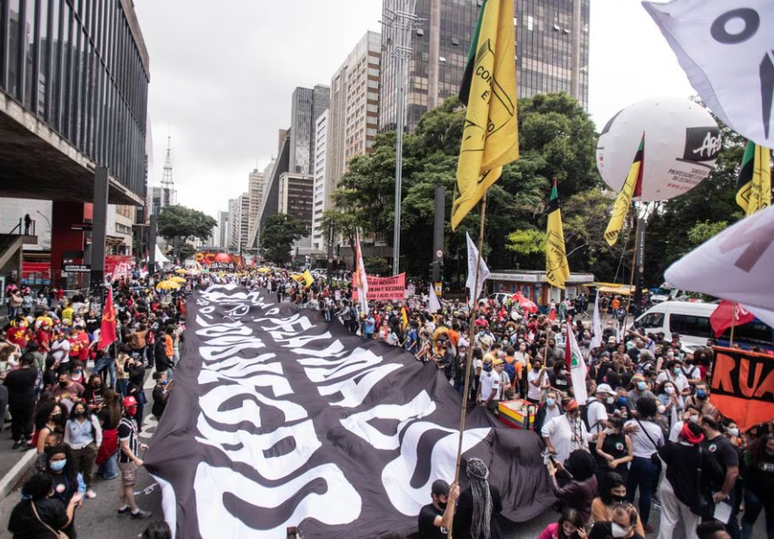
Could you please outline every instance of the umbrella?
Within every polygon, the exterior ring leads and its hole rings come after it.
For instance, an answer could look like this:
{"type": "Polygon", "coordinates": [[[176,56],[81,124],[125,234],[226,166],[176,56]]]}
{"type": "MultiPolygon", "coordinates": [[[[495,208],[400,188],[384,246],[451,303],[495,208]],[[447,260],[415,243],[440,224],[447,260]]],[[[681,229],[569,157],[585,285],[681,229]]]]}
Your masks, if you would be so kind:
{"type": "Polygon", "coordinates": [[[186,279],[182,277],[178,276],[173,276],[175,277],[171,277],[169,280],[177,283],[182,284],[186,283],[186,279]]]}
{"type": "Polygon", "coordinates": [[[213,258],[214,262],[227,264],[232,262],[232,257],[226,253],[219,253],[213,258]]]}
{"type": "Polygon", "coordinates": [[[262,267],[257,270],[260,273],[266,273],[271,272],[271,269],[264,267],[262,267]]]}
{"type": "Polygon", "coordinates": [[[181,268],[178,269],[174,272],[181,275],[183,275],[187,273],[187,271],[185,269],[181,268]]]}
{"type": "Polygon", "coordinates": [[[157,289],[168,290],[179,289],[181,285],[174,281],[170,280],[159,282],[156,287],[157,289]]]}
{"type": "Polygon", "coordinates": [[[519,292],[515,293],[510,299],[517,302],[522,310],[529,312],[534,313],[538,312],[538,308],[536,304],[527,298],[526,298],[519,292]]]}

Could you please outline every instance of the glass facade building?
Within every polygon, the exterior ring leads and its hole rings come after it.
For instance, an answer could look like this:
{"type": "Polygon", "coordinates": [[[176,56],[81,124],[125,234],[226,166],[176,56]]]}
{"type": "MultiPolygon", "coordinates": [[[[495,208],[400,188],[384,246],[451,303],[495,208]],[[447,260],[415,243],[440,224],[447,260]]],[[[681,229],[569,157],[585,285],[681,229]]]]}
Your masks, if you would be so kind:
{"type": "MultiPolygon", "coordinates": [[[[548,92],[565,92],[575,97],[587,110],[588,102],[588,73],[590,0],[514,0],[514,22],[516,33],[516,49],[514,53],[517,70],[517,85],[520,98],[548,92]],[[578,46],[578,58],[573,61],[573,48],[578,46]],[[573,87],[577,80],[577,92],[573,87]]],[[[415,0],[414,13],[419,19],[411,33],[411,56],[408,61],[405,119],[408,131],[412,131],[432,102],[440,104],[447,98],[458,93],[480,9],[481,0],[415,0]],[[437,39],[438,56],[431,59],[432,39],[437,39]]],[[[393,54],[390,30],[386,29],[382,35],[382,68],[379,129],[384,130],[396,129],[397,121],[397,62],[393,54]]],[[[404,10],[414,0],[383,0],[383,20],[390,20],[390,12],[404,10]]]]}
{"type": "Polygon", "coordinates": [[[330,102],[330,87],[322,85],[317,85],[313,89],[299,87],[294,90],[292,99],[291,114],[290,143],[290,172],[302,174],[312,174],[315,154],[315,131],[316,121],[323,112],[329,108],[330,102]]]}
{"type": "Polygon", "coordinates": [[[148,87],[149,83],[148,59],[131,2],[127,0],[0,0],[0,90],[16,102],[98,166],[106,166],[112,176],[130,191],[144,199],[146,195],[145,147],[148,87]]]}

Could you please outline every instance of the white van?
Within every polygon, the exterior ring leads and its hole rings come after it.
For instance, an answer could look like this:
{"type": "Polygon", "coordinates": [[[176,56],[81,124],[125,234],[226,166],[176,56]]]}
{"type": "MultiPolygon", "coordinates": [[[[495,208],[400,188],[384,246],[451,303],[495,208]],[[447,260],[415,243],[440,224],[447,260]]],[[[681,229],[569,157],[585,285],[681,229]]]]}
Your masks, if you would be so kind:
{"type": "Polygon", "coordinates": [[[710,317],[718,305],[699,302],[665,301],[654,306],[635,320],[634,327],[645,333],[656,333],[663,332],[666,340],[670,341],[673,333],[679,334],[681,342],[689,347],[705,346],[708,338],[715,337],[710,322],[710,317]]]}

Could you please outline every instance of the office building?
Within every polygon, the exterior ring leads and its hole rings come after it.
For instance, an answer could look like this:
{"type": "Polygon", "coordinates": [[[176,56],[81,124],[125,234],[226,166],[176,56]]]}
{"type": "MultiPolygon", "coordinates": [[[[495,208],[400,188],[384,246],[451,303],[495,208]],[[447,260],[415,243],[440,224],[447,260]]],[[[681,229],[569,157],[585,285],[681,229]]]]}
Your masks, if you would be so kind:
{"type": "Polygon", "coordinates": [[[364,153],[370,149],[374,143],[378,127],[380,62],[381,58],[381,37],[379,33],[369,31],[365,34],[334,75],[331,82],[331,105],[328,123],[328,148],[326,161],[326,197],[323,210],[332,210],[331,193],[336,189],[339,180],[348,168],[348,164],[353,157],[364,153]]]}
{"type": "Polygon", "coordinates": [[[300,174],[312,174],[312,165],[314,161],[314,138],[316,121],[323,112],[329,108],[330,102],[330,87],[317,84],[313,89],[300,87],[294,90],[292,98],[291,115],[291,127],[289,131],[290,143],[290,151],[289,172],[300,174]]]}
{"type": "Polygon", "coordinates": [[[263,195],[264,181],[265,176],[263,172],[259,172],[257,168],[249,174],[248,185],[249,204],[248,227],[248,235],[245,239],[245,246],[248,247],[248,240],[257,224],[257,218],[259,209],[261,205],[263,195]]]}
{"type": "MultiPolygon", "coordinates": [[[[530,97],[538,93],[565,92],[573,96],[587,109],[588,105],[588,77],[590,0],[514,0],[514,21],[516,33],[515,57],[519,98],[530,97]]],[[[405,122],[409,132],[415,128],[423,114],[458,93],[482,1],[462,0],[416,0],[415,14],[418,18],[411,33],[411,55],[408,66],[405,106],[405,122]]],[[[382,67],[379,129],[384,130],[394,129],[397,124],[397,64],[394,53],[395,30],[386,24],[382,37],[382,67]]],[[[395,18],[394,12],[407,10],[415,0],[383,0],[382,20],[388,23],[395,18]]]]}
{"type": "MultiPolygon", "coordinates": [[[[133,4],[129,0],[74,1],[66,0],[0,0],[0,197],[51,201],[50,256],[46,262],[54,284],[60,284],[63,263],[89,264],[84,258],[85,232],[70,228],[92,218],[95,168],[105,166],[109,172],[108,200],[111,205],[143,206],[147,197],[146,159],[147,109],[150,60],[133,4]]],[[[27,262],[26,251],[18,240],[0,249],[0,276],[21,275],[27,262]]],[[[122,215],[114,221],[118,227],[124,226],[122,215]]],[[[107,251],[124,248],[107,244],[107,251]]]]}
{"type": "Polygon", "coordinates": [[[220,211],[218,217],[218,234],[215,246],[222,248],[228,248],[230,242],[229,231],[230,233],[229,223],[230,223],[228,211],[220,211]]]}
{"type": "Polygon", "coordinates": [[[285,173],[279,177],[278,198],[278,213],[295,217],[305,225],[308,234],[296,243],[296,247],[305,248],[304,254],[308,254],[312,246],[311,234],[312,230],[314,190],[314,176],[305,174],[285,173]]]}
{"type": "Polygon", "coordinates": [[[323,212],[327,209],[327,201],[330,196],[326,179],[326,161],[329,154],[327,144],[330,134],[328,123],[330,111],[326,111],[317,119],[315,135],[315,150],[316,154],[314,164],[313,216],[311,233],[312,237],[312,248],[318,251],[324,251],[323,238],[327,237],[322,231],[323,212]]]}

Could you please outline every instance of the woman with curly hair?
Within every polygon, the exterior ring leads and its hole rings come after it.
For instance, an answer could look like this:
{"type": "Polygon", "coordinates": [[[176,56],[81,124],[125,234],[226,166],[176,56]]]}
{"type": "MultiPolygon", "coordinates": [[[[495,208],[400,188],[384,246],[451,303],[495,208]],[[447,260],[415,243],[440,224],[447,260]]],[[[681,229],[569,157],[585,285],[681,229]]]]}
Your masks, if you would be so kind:
{"type": "Polygon", "coordinates": [[[591,510],[592,502],[597,493],[598,484],[595,474],[597,465],[595,459],[590,452],[584,449],[575,449],[569,456],[564,466],[557,460],[547,462],[550,484],[555,496],[559,499],[559,505],[561,510],[569,508],[575,509],[580,513],[584,523],[590,522],[592,514],[591,510]],[[560,474],[568,480],[564,486],[560,487],[556,475],[560,474]]]}
{"type": "Polygon", "coordinates": [[[63,436],[65,427],[68,417],[67,408],[58,402],[46,401],[39,404],[34,417],[35,429],[33,436],[33,443],[36,447],[38,455],[43,454],[47,437],[51,434],[59,434],[63,436]]]}
{"type": "MultiPolygon", "coordinates": [[[[615,472],[608,472],[600,484],[599,491],[599,495],[592,501],[592,517],[595,522],[608,522],[613,520],[613,514],[614,510],[618,504],[626,502],[626,483],[623,477],[619,474],[615,472]]],[[[638,519],[635,530],[638,534],[644,536],[645,534],[641,521],[638,519]]]]}

